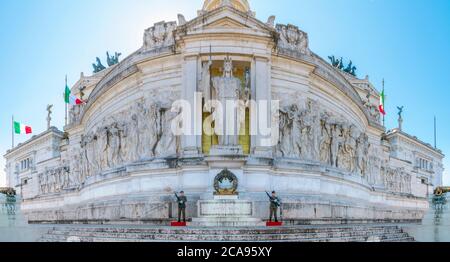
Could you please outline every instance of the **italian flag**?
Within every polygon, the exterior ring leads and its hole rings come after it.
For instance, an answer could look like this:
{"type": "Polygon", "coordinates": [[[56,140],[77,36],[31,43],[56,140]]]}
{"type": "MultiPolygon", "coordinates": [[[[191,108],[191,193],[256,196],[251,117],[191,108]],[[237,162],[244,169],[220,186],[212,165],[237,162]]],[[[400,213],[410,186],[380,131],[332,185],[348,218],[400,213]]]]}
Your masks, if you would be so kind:
{"type": "Polygon", "coordinates": [[[66,104],[75,105],[80,105],[84,103],[82,100],[71,94],[70,88],[66,85],[64,97],[65,101],[66,104]]]}
{"type": "Polygon", "coordinates": [[[382,92],[380,95],[380,101],[379,110],[382,115],[386,115],[385,106],[385,93],[384,88],[382,92]]]}
{"type": "Polygon", "coordinates": [[[16,134],[32,134],[32,128],[29,126],[24,125],[18,122],[14,122],[14,130],[16,134]]]}

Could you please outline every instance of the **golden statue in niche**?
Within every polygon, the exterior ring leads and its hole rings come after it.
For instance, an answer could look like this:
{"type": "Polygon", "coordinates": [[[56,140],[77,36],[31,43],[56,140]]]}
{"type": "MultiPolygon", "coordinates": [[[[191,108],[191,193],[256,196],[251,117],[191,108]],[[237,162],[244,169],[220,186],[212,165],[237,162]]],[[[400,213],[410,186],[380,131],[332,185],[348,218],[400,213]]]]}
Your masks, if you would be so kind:
{"type": "MultiPolygon", "coordinates": [[[[210,100],[216,100],[217,96],[216,91],[212,86],[212,79],[224,76],[226,70],[225,70],[223,61],[217,61],[213,62],[208,62],[204,63],[204,72],[202,75],[202,82],[204,97],[203,106],[210,100]],[[210,67],[210,73],[206,72],[210,67]]],[[[251,99],[251,93],[250,64],[249,62],[233,61],[232,68],[232,76],[238,78],[241,84],[238,94],[238,98],[246,103],[251,99]]],[[[247,106],[244,112],[246,120],[239,123],[240,130],[238,132],[237,141],[238,139],[238,145],[241,145],[245,154],[250,154],[251,145],[250,126],[250,110],[247,106]]],[[[202,150],[204,154],[209,154],[211,147],[215,145],[219,145],[219,137],[216,135],[210,136],[203,131],[202,140],[202,150]]],[[[203,107],[203,124],[207,119],[212,117],[210,112],[209,112],[203,107]]],[[[214,130],[215,124],[213,121],[212,127],[214,130]]]]}

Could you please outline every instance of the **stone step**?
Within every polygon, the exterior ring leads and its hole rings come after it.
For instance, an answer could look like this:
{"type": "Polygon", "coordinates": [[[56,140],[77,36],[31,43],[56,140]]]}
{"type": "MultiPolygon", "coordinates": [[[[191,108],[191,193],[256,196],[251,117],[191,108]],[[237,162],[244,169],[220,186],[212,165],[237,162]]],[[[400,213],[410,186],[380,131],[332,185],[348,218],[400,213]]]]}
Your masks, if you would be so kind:
{"type": "Polygon", "coordinates": [[[195,241],[208,241],[212,240],[217,241],[248,241],[252,240],[257,241],[286,240],[298,240],[321,239],[346,238],[351,237],[359,237],[381,239],[387,236],[403,236],[408,236],[402,233],[390,234],[381,234],[367,233],[365,234],[347,234],[325,235],[285,235],[261,235],[257,236],[241,235],[226,236],[208,235],[141,235],[119,234],[69,234],[51,234],[51,236],[55,236],[55,238],[68,240],[68,237],[91,238],[97,238],[95,237],[104,238],[131,239],[143,239],[165,241],[163,240],[195,241]]]}
{"type": "Polygon", "coordinates": [[[296,234],[319,233],[328,232],[326,233],[339,232],[355,232],[372,230],[373,231],[400,230],[397,226],[379,227],[360,227],[352,228],[354,227],[335,228],[337,227],[329,228],[325,227],[309,228],[291,228],[287,227],[273,228],[251,228],[229,229],[209,229],[193,228],[189,227],[185,228],[171,228],[167,227],[163,228],[117,228],[95,227],[79,227],[54,227],[53,230],[65,231],[74,232],[72,231],[85,232],[93,232],[116,233],[136,233],[159,234],[210,234],[208,235],[214,234],[221,235],[225,233],[230,234],[249,234],[253,235],[264,234],[272,234],[289,233],[296,234]]]}
{"type": "Polygon", "coordinates": [[[302,239],[298,241],[300,242],[390,242],[393,240],[403,240],[412,238],[408,235],[409,234],[403,233],[399,234],[384,235],[372,236],[354,236],[348,237],[326,238],[318,238],[302,239]]]}
{"type": "MultiPolygon", "coordinates": [[[[234,241],[208,240],[210,242],[218,242],[216,241],[225,242],[265,242],[326,242],[413,242],[414,238],[404,235],[399,236],[390,236],[374,241],[365,237],[357,237],[335,238],[309,239],[293,239],[271,240],[252,240],[254,239],[246,240],[234,241]]],[[[185,242],[190,240],[161,240],[147,239],[125,238],[96,237],[81,237],[78,239],[82,242],[185,242]]],[[[46,236],[41,239],[42,242],[66,242],[67,238],[62,237],[60,238],[52,236],[46,236]]],[[[190,241],[192,242],[198,241],[199,242],[206,242],[201,240],[190,241]]]]}
{"type": "Polygon", "coordinates": [[[340,233],[332,234],[310,234],[306,235],[290,234],[254,235],[189,235],[167,234],[153,234],[148,235],[142,234],[126,234],[91,233],[89,234],[77,232],[68,232],[62,233],[52,232],[44,236],[47,240],[60,241],[66,241],[70,237],[76,237],[84,241],[90,242],[97,238],[114,240],[115,239],[126,239],[140,241],[309,241],[327,242],[330,241],[348,241],[352,239],[356,241],[366,241],[370,240],[375,241],[382,241],[386,239],[405,238],[410,237],[406,234],[399,231],[397,232],[375,232],[340,233]]]}
{"type": "Polygon", "coordinates": [[[258,234],[254,235],[246,234],[204,234],[200,235],[194,234],[163,234],[141,233],[116,233],[94,232],[61,231],[52,231],[47,234],[54,235],[59,235],[67,237],[69,236],[88,237],[98,236],[103,237],[132,238],[139,238],[143,239],[152,238],[157,238],[162,240],[167,239],[174,239],[174,236],[181,239],[202,238],[206,240],[211,239],[230,239],[230,240],[246,238],[251,239],[268,239],[281,238],[285,239],[292,238],[305,238],[303,239],[312,238],[327,238],[340,237],[363,236],[377,236],[399,234],[404,232],[400,230],[396,230],[394,231],[371,231],[349,232],[332,232],[334,233],[327,232],[319,233],[297,234],[284,233],[274,234],[258,234]]]}
{"type": "Polygon", "coordinates": [[[213,232],[213,231],[207,232],[209,233],[198,234],[194,232],[171,232],[169,231],[157,233],[144,231],[138,232],[133,231],[129,232],[126,231],[120,232],[92,231],[64,230],[59,230],[57,229],[49,231],[49,234],[60,235],[90,236],[94,235],[122,237],[123,236],[130,236],[138,238],[141,237],[147,237],[150,235],[162,235],[160,236],[175,235],[183,236],[196,235],[221,236],[226,235],[232,236],[239,235],[246,235],[256,237],[265,237],[273,235],[290,235],[303,236],[306,238],[311,235],[318,237],[344,236],[361,235],[367,235],[394,234],[403,233],[403,231],[397,228],[390,228],[386,229],[351,231],[338,231],[326,232],[328,231],[320,232],[298,232],[282,231],[277,233],[269,232],[260,232],[257,234],[247,234],[244,232],[238,232],[231,234],[226,231],[213,232]]]}
{"type": "Polygon", "coordinates": [[[228,229],[212,228],[195,228],[143,227],[139,228],[131,227],[112,226],[108,227],[102,226],[55,226],[44,235],[41,240],[43,242],[66,242],[70,238],[86,242],[179,242],[183,241],[196,242],[200,241],[203,242],[246,242],[250,241],[263,242],[368,242],[404,242],[415,241],[410,236],[397,226],[353,226],[338,227],[334,226],[300,227],[262,228],[232,228],[228,229]]]}

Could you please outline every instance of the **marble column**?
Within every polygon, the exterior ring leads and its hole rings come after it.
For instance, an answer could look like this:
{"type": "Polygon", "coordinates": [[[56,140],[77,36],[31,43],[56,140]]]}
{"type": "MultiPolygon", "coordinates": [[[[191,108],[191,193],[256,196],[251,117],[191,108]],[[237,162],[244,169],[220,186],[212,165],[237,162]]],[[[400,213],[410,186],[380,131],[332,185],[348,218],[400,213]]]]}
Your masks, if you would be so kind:
{"type": "Polygon", "coordinates": [[[252,152],[255,156],[270,157],[272,156],[272,147],[267,145],[264,140],[270,139],[270,136],[264,136],[261,134],[261,107],[265,107],[267,110],[267,126],[262,128],[270,128],[271,118],[271,81],[270,62],[268,58],[264,57],[255,57],[252,66],[252,76],[253,80],[252,82],[253,96],[258,106],[258,117],[257,121],[252,121],[252,134],[255,134],[254,131],[257,130],[257,135],[252,137],[252,152]],[[266,101],[266,104],[260,103],[266,101]],[[257,126],[254,126],[256,122],[257,126]]]}
{"type": "Polygon", "coordinates": [[[197,117],[196,110],[196,102],[197,97],[196,97],[198,81],[198,59],[199,59],[197,55],[193,55],[191,56],[187,56],[184,58],[182,84],[182,99],[186,100],[191,106],[191,118],[190,135],[183,135],[182,140],[182,146],[183,156],[197,156],[200,152],[200,146],[198,143],[198,138],[196,134],[195,118],[197,117]]]}

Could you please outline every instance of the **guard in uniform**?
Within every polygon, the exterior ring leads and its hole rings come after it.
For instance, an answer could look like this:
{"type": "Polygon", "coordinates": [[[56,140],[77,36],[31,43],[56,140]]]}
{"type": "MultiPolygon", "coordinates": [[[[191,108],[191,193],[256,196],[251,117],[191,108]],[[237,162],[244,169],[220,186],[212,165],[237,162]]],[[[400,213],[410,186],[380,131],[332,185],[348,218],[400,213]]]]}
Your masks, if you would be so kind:
{"type": "Polygon", "coordinates": [[[176,199],[177,197],[178,209],[178,222],[181,222],[181,218],[183,218],[183,222],[186,222],[186,208],[187,198],[185,195],[184,191],[181,191],[179,194],[175,193],[176,199]]]}
{"type": "Polygon", "coordinates": [[[274,218],[276,223],[277,221],[278,223],[278,210],[281,206],[281,202],[279,198],[277,196],[275,191],[273,191],[271,195],[267,192],[266,192],[270,200],[270,222],[274,221],[271,219],[274,218]]]}

